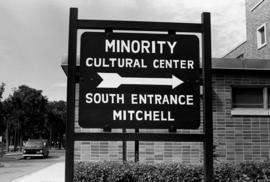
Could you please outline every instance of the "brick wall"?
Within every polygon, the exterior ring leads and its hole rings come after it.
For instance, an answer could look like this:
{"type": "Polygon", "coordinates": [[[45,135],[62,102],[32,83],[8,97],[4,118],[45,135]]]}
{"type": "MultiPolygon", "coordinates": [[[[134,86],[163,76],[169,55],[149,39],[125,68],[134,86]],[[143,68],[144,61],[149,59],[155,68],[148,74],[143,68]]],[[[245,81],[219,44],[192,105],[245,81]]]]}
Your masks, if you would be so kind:
{"type": "MultiPolygon", "coordinates": [[[[251,71],[249,75],[245,74],[228,74],[215,74],[213,77],[213,112],[215,145],[219,160],[223,160],[236,162],[253,160],[257,161],[264,160],[269,158],[270,139],[270,121],[269,116],[231,116],[231,110],[232,101],[231,96],[231,85],[237,85],[270,86],[270,78],[266,75],[253,75],[251,71]]],[[[203,161],[203,147],[201,143],[197,142],[140,142],[139,152],[140,154],[140,161],[148,163],[161,162],[165,161],[170,162],[199,163],[203,161]]],[[[99,160],[122,161],[122,142],[96,142],[91,141],[87,142],[75,142],[75,159],[78,160],[97,161],[99,160]]],[[[130,161],[134,161],[134,142],[127,142],[127,159],[130,161]]],[[[83,129],[78,126],[78,123],[75,124],[76,132],[95,131],[102,131],[98,129],[83,129]]],[[[199,130],[179,130],[178,133],[199,133],[203,130],[201,126],[199,130]]],[[[167,132],[167,130],[154,130],[153,132],[167,132]]],[[[150,130],[140,130],[142,133],[150,130]]],[[[113,131],[119,132],[122,130],[114,130],[113,131]]],[[[78,106],[78,100],[76,105],[78,106]]],[[[130,129],[128,132],[132,132],[130,129]]]]}
{"type": "Polygon", "coordinates": [[[220,156],[219,159],[222,160],[238,162],[243,161],[248,161],[252,160],[257,161],[264,160],[269,158],[270,138],[270,129],[269,116],[231,116],[231,105],[232,99],[231,97],[232,85],[237,85],[270,86],[270,78],[266,75],[252,76],[252,73],[249,75],[216,74],[213,80],[214,95],[213,104],[214,133],[215,139],[215,143],[218,144],[217,148],[217,152],[220,156]]]}

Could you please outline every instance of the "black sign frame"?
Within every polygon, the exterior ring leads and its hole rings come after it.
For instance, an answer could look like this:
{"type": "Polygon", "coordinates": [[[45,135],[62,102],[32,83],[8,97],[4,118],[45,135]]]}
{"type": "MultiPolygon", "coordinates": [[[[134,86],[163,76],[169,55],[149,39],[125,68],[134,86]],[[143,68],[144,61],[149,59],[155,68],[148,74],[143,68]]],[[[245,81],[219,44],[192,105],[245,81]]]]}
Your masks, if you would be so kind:
{"type": "Polygon", "coordinates": [[[87,20],[78,19],[78,8],[70,8],[69,27],[68,58],[67,93],[67,112],[66,135],[66,147],[65,170],[65,182],[73,182],[74,174],[74,142],[79,141],[159,141],[195,142],[203,142],[204,146],[204,159],[205,181],[213,181],[213,127],[212,104],[212,75],[211,36],[211,32],[210,13],[205,12],[201,14],[202,19],[202,23],[174,23],[152,22],[120,21],[87,20]],[[112,32],[112,30],[152,31],[164,31],[174,34],[177,32],[202,33],[202,63],[203,97],[203,134],[184,134],[170,133],[166,134],[148,133],[110,133],[106,132],[100,133],[74,133],[75,115],[75,84],[79,82],[79,70],[76,65],[77,45],[77,37],[78,29],[97,29],[104,30],[107,32],[112,32]]]}

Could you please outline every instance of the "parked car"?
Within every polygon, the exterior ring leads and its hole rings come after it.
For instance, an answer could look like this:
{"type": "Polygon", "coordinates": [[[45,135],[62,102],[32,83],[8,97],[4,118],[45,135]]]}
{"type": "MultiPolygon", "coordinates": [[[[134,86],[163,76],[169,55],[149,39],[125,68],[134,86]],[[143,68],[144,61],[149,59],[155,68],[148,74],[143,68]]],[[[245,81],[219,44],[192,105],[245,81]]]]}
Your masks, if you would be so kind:
{"type": "Polygon", "coordinates": [[[26,143],[23,149],[23,156],[24,158],[31,157],[41,157],[45,158],[49,156],[49,152],[48,141],[44,139],[29,139],[26,143]]]}

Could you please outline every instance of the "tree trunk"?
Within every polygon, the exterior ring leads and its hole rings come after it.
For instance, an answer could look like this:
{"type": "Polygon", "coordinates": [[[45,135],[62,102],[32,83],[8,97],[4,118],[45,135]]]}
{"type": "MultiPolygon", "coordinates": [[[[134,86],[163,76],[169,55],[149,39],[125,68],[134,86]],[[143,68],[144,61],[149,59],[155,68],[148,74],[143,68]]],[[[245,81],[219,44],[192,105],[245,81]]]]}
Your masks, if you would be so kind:
{"type": "Polygon", "coordinates": [[[22,151],[22,141],[23,137],[22,130],[23,132],[22,125],[22,124],[19,120],[18,127],[18,135],[19,133],[18,138],[18,142],[20,147],[19,150],[22,151]]]}
{"type": "Polygon", "coordinates": [[[17,147],[17,128],[14,128],[15,131],[13,132],[15,132],[14,137],[14,149],[13,150],[15,151],[17,147]]]}
{"type": "Polygon", "coordinates": [[[6,150],[8,153],[9,149],[9,125],[8,121],[4,118],[4,119],[6,123],[5,137],[6,141],[6,150]]]}
{"type": "Polygon", "coordinates": [[[49,146],[51,149],[52,137],[52,127],[50,127],[50,131],[49,142],[49,146]]]}
{"type": "Polygon", "coordinates": [[[61,140],[59,135],[58,138],[58,149],[61,149],[61,140]]]}
{"type": "Polygon", "coordinates": [[[23,141],[23,137],[21,133],[20,136],[20,141],[19,139],[20,145],[20,151],[22,151],[23,141]]]}

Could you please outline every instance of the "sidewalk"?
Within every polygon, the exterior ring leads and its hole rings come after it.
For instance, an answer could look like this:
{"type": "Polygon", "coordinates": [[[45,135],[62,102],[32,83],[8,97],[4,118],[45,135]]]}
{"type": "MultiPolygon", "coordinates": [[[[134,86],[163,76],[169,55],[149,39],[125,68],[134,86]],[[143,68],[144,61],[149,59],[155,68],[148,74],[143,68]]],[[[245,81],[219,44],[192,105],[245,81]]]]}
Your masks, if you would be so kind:
{"type": "Polygon", "coordinates": [[[22,177],[12,181],[13,182],[64,182],[64,171],[65,167],[64,162],[59,162],[52,165],[42,169],[33,173],[22,177]]]}

